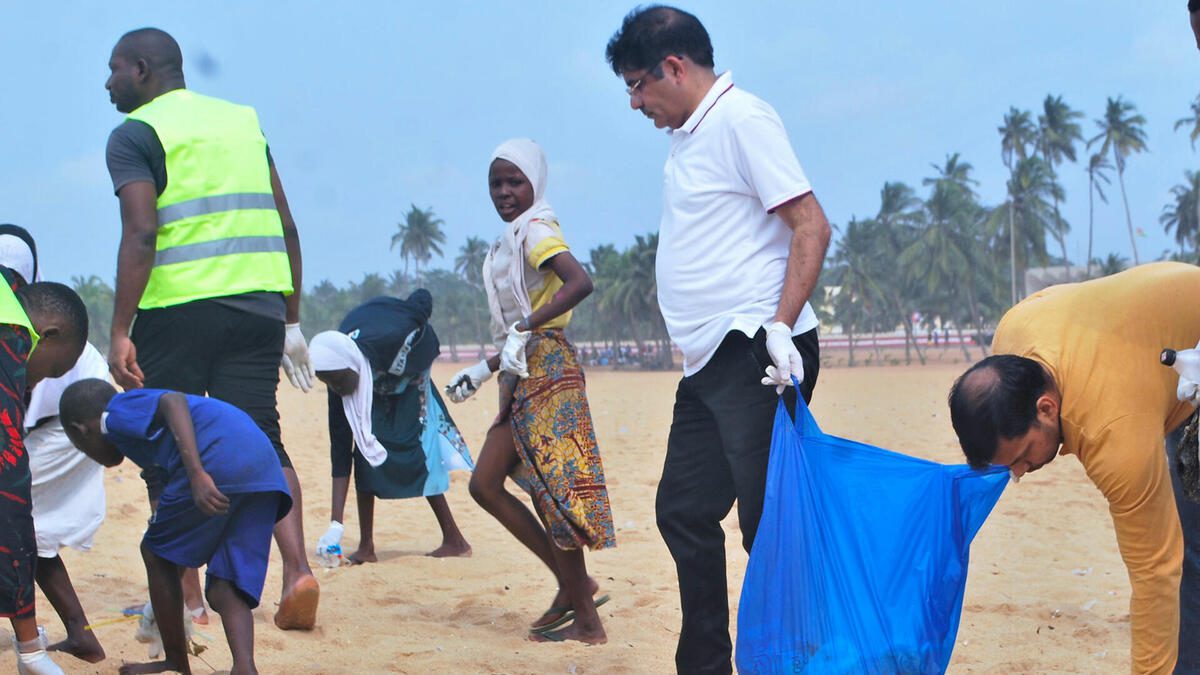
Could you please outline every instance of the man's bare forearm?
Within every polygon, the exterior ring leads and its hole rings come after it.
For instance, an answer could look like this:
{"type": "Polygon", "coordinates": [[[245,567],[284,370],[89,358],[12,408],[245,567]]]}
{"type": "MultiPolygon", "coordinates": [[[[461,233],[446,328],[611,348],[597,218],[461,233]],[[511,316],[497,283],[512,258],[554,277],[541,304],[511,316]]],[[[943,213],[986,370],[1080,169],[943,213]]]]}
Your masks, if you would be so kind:
{"type": "Polygon", "coordinates": [[[815,195],[810,193],[779,207],[776,212],[792,230],[788,261],[780,301],[772,322],[781,322],[793,327],[805,304],[810,298],[817,282],[831,237],[831,228],[815,195]]]}

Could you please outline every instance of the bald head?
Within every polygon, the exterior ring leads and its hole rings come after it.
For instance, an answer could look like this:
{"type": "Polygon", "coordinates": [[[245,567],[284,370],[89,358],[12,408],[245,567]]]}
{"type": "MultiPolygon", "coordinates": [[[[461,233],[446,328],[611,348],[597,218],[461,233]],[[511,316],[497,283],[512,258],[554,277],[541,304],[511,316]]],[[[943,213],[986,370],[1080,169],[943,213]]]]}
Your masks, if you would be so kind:
{"type": "Polygon", "coordinates": [[[1013,439],[1026,433],[1037,420],[1037,400],[1048,391],[1056,391],[1056,386],[1043,367],[1032,359],[1011,355],[993,355],[972,366],[954,384],[948,397],[952,424],[969,463],[975,467],[988,466],[996,454],[1000,439],[1013,439]]]}
{"type": "Polygon", "coordinates": [[[112,101],[120,112],[128,113],[165,92],[184,87],[183,60],[179,45],[167,32],[154,28],[142,28],[128,32],[122,36],[114,48],[109,63],[111,74],[106,85],[112,101]]]}

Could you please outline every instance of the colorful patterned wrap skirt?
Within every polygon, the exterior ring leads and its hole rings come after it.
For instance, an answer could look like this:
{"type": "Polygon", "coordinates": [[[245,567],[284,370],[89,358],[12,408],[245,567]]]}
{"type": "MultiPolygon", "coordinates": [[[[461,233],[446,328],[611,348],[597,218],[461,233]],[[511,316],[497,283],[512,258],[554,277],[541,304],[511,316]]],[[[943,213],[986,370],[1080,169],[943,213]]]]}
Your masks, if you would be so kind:
{"type": "Polygon", "coordinates": [[[507,422],[511,425],[517,453],[521,460],[510,476],[530,495],[554,543],[562,550],[574,550],[586,546],[593,550],[616,546],[615,533],[604,473],[586,395],[584,375],[578,363],[575,349],[565,337],[561,329],[544,329],[533,332],[526,349],[529,377],[524,380],[503,371],[499,378],[501,402],[497,424],[507,422]]]}

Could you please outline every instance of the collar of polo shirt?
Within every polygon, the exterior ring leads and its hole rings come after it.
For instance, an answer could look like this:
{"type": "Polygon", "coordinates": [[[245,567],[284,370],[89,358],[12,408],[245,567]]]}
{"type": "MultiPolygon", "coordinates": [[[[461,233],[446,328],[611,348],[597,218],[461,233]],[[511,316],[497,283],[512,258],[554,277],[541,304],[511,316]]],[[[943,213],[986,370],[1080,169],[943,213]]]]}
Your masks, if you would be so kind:
{"type": "Polygon", "coordinates": [[[733,87],[732,71],[726,71],[719,76],[705,96],[680,129],[668,129],[668,135],[676,132],[693,133],[720,98],[733,87]]]}

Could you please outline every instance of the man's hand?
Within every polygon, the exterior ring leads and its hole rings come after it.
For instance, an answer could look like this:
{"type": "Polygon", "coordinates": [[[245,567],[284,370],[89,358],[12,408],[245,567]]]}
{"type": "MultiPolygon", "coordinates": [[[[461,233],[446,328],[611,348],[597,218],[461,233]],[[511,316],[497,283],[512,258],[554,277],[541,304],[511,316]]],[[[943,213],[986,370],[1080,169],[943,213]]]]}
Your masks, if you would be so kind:
{"type": "Polygon", "coordinates": [[[461,403],[476,393],[483,383],[492,377],[492,372],[486,358],[473,365],[463,369],[454,375],[450,383],[446,385],[445,392],[452,402],[461,403]]]}
{"type": "Polygon", "coordinates": [[[763,385],[775,385],[777,394],[782,394],[786,387],[792,384],[792,376],[802,382],[804,378],[803,360],[792,339],[792,329],[786,324],[782,322],[775,322],[765,326],[766,338],[766,349],[774,365],[766,367],[765,376],[761,381],[763,385]]]}
{"type": "Polygon", "coordinates": [[[531,335],[531,331],[520,331],[516,328],[521,322],[516,322],[509,327],[506,341],[500,355],[500,369],[507,372],[514,374],[523,379],[529,377],[526,356],[526,345],[531,335]]]}
{"type": "Polygon", "coordinates": [[[228,510],[230,502],[228,498],[218,490],[210,475],[206,472],[200,471],[190,478],[191,489],[194,501],[201,512],[208,516],[224,515],[228,510]]]}
{"type": "Polygon", "coordinates": [[[125,390],[141,388],[144,382],[144,376],[137,363],[135,346],[128,335],[117,335],[111,337],[111,345],[108,359],[110,371],[115,381],[125,390]]]}
{"type": "Polygon", "coordinates": [[[291,384],[306,393],[310,390],[315,376],[313,371],[306,341],[298,323],[286,324],[284,351],[281,364],[291,384]]]}

